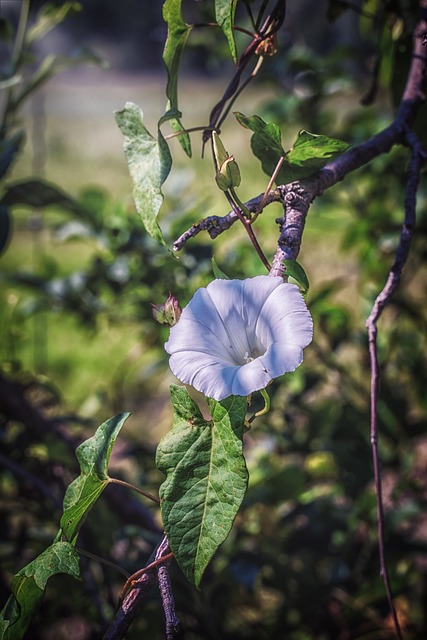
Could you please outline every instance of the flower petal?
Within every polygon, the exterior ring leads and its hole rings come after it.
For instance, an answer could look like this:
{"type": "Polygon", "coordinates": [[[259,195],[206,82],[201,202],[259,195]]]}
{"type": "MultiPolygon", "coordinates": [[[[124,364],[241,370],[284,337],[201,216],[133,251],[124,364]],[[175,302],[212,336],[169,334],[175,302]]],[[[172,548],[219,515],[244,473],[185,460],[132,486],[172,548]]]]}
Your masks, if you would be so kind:
{"type": "Polygon", "coordinates": [[[228,364],[211,356],[192,351],[174,353],[170,358],[170,367],[175,376],[182,382],[192,386],[206,396],[219,401],[231,395],[231,390],[234,376],[240,367],[228,364]]]}
{"type": "Polygon", "coordinates": [[[269,296],[262,309],[257,322],[256,332],[260,340],[268,343],[287,340],[289,344],[298,345],[303,349],[311,342],[313,335],[313,326],[312,319],[301,294],[297,286],[292,284],[282,282],[269,296]]]}
{"type": "Polygon", "coordinates": [[[179,380],[190,385],[208,397],[221,400],[231,395],[249,395],[254,391],[265,388],[272,379],[296,368],[303,360],[303,348],[311,342],[313,331],[312,320],[298,287],[284,282],[280,277],[259,276],[244,280],[215,280],[206,287],[198,290],[182,313],[180,320],[171,330],[169,341],[164,345],[170,356],[170,367],[179,380]]]}

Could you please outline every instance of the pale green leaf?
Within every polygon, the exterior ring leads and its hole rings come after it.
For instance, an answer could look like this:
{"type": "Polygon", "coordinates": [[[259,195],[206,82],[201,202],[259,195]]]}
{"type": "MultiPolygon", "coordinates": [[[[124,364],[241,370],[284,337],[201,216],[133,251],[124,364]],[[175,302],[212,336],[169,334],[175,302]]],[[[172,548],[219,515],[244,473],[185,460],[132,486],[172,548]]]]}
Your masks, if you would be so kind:
{"type": "Polygon", "coordinates": [[[108,473],[108,465],[111,452],[117,437],[129,413],[122,413],[108,420],[99,427],[94,435],[79,446],[76,450],[76,455],[80,465],[81,473],[69,486],[64,497],[64,510],[61,520],[61,527],[64,535],[68,541],[73,542],[90,510],[109,482],[108,473]]]}
{"type": "MultiPolygon", "coordinates": [[[[167,75],[168,79],[166,89],[166,94],[168,98],[168,109],[176,114],[169,118],[171,127],[175,132],[185,130],[181,123],[178,105],[178,79],[180,62],[181,56],[189,34],[191,30],[191,26],[186,24],[182,16],[181,6],[182,0],[166,0],[163,6],[163,17],[167,25],[168,33],[163,54],[163,58],[167,71],[167,75]]],[[[184,133],[178,137],[181,145],[188,156],[191,156],[191,147],[189,135],[184,133]]]]}
{"type": "Polygon", "coordinates": [[[42,601],[47,582],[53,575],[62,573],[78,578],[80,574],[78,554],[71,543],[63,541],[55,542],[40,555],[18,572],[12,579],[12,594],[6,603],[0,615],[0,640],[22,640],[30,623],[40,606],[42,601]]]}
{"type": "Polygon", "coordinates": [[[157,140],[149,133],[143,122],[143,114],[140,108],[134,103],[126,102],[124,109],[115,113],[116,121],[124,136],[124,149],[133,183],[133,194],[137,210],[148,233],[162,244],[166,244],[157,221],[158,215],[163,202],[163,195],[160,188],[168,176],[172,163],[172,159],[166,142],[159,130],[157,140]]]}
{"type": "Polygon", "coordinates": [[[216,20],[227,38],[230,50],[234,61],[237,61],[237,53],[233,30],[235,11],[237,3],[237,0],[215,0],[215,10],[216,20]]]}
{"type": "Polygon", "coordinates": [[[246,491],[248,475],[242,449],[243,426],[246,409],[246,398],[232,396],[220,402],[208,399],[212,421],[206,421],[184,387],[171,386],[171,396],[174,409],[173,428],[160,442],[157,452],[157,466],[167,476],[160,489],[162,518],[171,549],[184,574],[193,583],[198,586],[207,565],[220,545],[227,537],[246,491]]]}

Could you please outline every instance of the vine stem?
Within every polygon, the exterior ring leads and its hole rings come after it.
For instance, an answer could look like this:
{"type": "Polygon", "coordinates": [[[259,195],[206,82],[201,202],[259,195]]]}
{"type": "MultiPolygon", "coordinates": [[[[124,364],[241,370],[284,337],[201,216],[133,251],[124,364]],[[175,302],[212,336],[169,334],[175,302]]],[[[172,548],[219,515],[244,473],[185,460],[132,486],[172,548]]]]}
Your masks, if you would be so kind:
{"type": "Polygon", "coordinates": [[[239,206],[237,205],[229,191],[224,192],[229,203],[235,213],[244,226],[253,245],[259,257],[266,268],[268,272],[271,270],[271,266],[268,261],[260,246],[252,228],[249,221],[245,218],[239,206]]]}
{"type": "Polygon", "coordinates": [[[414,231],[416,219],[416,196],[424,154],[418,140],[414,134],[407,133],[407,142],[412,148],[412,155],[408,170],[405,197],[405,216],[394,261],[389,273],[385,286],[376,298],[370,314],[365,323],[368,331],[371,374],[370,415],[370,435],[372,451],[375,487],[377,502],[377,523],[379,547],[380,574],[383,580],[396,635],[399,640],[403,640],[397,613],[394,606],[393,599],[387,567],[385,552],[385,535],[384,508],[382,492],[382,484],[378,446],[378,424],[377,409],[380,373],[378,360],[377,341],[377,322],[400,282],[402,271],[408,257],[414,231]]]}

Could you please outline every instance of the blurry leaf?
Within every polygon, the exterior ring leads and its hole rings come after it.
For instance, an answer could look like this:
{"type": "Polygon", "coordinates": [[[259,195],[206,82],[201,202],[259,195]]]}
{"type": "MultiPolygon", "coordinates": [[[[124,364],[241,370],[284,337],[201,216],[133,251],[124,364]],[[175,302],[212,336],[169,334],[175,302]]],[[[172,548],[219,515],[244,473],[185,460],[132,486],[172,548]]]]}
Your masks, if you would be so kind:
{"type": "Polygon", "coordinates": [[[230,279],[219,267],[214,257],[213,256],[211,260],[212,262],[212,268],[213,274],[216,279],[224,279],[228,280],[230,279]]]}
{"type": "Polygon", "coordinates": [[[11,230],[11,221],[9,212],[8,208],[0,204],[0,255],[4,251],[8,244],[9,239],[11,230]]]}
{"type": "Polygon", "coordinates": [[[48,182],[40,180],[29,180],[20,182],[12,183],[6,190],[0,201],[0,204],[10,207],[15,206],[26,206],[38,208],[55,205],[76,214],[81,215],[82,211],[78,203],[64,192],[54,185],[48,182]]]}
{"type": "MultiPolygon", "coordinates": [[[[251,141],[251,147],[255,156],[261,161],[263,170],[268,176],[272,175],[280,158],[286,155],[281,143],[281,133],[279,127],[275,124],[266,122],[256,115],[248,117],[236,111],[234,114],[238,122],[246,128],[254,132],[251,141]]],[[[283,167],[279,172],[276,182],[285,182],[283,167]]]]}
{"type": "MultiPolygon", "coordinates": [[[[168,108],[173,113],[172,117],[168,118],[173,131],[180,131],[185,130],[180,121],[180,115],[178,105],[178,78],[180,59],[190,31],[191,27],[184,22],[181,11],[181,4],[182,0],[166,0],[163,6],[163,17],[168,27],[168,33],[163,54],[163,59],[166,66],[168,78],[166,89],[166,94],[169,101],[168,108]]],[[[181,145],[188,156],[191,156],[191,147],[189,135],[185,133],[178,138],[181,145]]]]}
{"type": "Polygon", "coordinates": [[[198,586],[206,567],[219,546],[227,537],[246,492],[248,475],[242,449],[243,426],[246,409],[246,397],[232,397],[220,402],[208,399],[212,420],[208,422],[203,417],[197,405],[183,387],[171,386],[171,396],[174,409],[173,428],[161,441],[157,450],[156,462],[158,467],[167,477],[160,489],[161,507],[163,522],[171,548],[180,567],[190,581],[198,586]]]}
{"type": "Polygon", "coordinates": [[[335,22],[344,12],[348,10],[349,7],[340,0],[339,1],[335,0],[328,0],[327,19],[331,22],[335,22]]]}
{"type": "Polygon", "coordinates": [[[296,280],[299,285],[301,285],[300,290],[303,295],[307,295],[309,290],[309,281],[304,269],[297,261],[288,259],[284,261],[286,269],[286,274],[296,280]]]}
{"type": "Polygon", "coordinates": [[[84,49],[70,56],[50,54],[43,60],[38,68],[30,78],[29,82],[22,88],[21,92],[17,92],[13,102],[13,109],[16,110],[29,95],[49,80],[56,75],[69,68],[83,64],[94,64],[106,68],[107,64],[104,59],[88,49],[84,49]]]}
{"type": "Polygon", "coordinates": [[[94,436],[84,442],[75,450],[81,469],[81,474],[69,485],[64,498],[64,512],[61,519],[61,529],[69,542],[74,542],[79,530],[93,505],[108,484],[108,465],[112,449],[118,434],[130,413],[122,413],[108,420],[99,427],[94,436]]]}
{"type": "Polygon", "coordinates": [[[6,137],[0,140],[0,179],[6,175],[12,164],[17,154],[21,149],[25,136],[23,131],[19,131],[8,137],[6,137]]]}
{"type": "Polygon", "coordinates": [[[324,166],[328,162],[348,149],[350,145],[346,142],[321,135],[312,134],[306,131],[300,131],[292,149],[288,152],[286,160],[290,164],[289,168],[292,173],[292,180],[300,179],[308,176],[324,166]]]}
{"type": "Polygon", "coordinates": [[[5,17],[1,16],[0,17],[0,40],[6,43],[12,43],[13,41],[13,31],[12,27],[10,23],[5,17]]]}
{"type": "Polygon", "coordinates": [[[215,13],[218,24],[226,36],[233,59],[236,63],[237,57],[237,53],[233,30],[234,22],[234,18],[237,0],[215,0],[215,13]]]}
{"type": "Polygon", "coordinates": [[[74,547],[68,542],[58,542],[54,543],[40,555],[21,570],[12,579],[12,594],[0,615],[0,639],[5,640],[22,640],[28,627],[41,604],[48,579],[56,574],[67,574],[76,578],[80,577],[79,557],[74,547]]]}
{"type": "Polygon", "coordinates": [[[143,124],[143,113],[135,103],[127,102],[123,110],[116,112],[116,121],[124,136],[124,150],[127,160],[134,187],[133,194],[137,210],[148,233],[162,244],[166,244],[161,230],[157,222],[157,217],[163,202],[163,195],[160,188],[168,176],[172,163],[172,159],[167,144],[159,130],[158,135],[158,140],[152,137],[143,124]]]}
{"type": "Polygon", "coordinates": [[[42,38],[51,30],[66,19],[67,15],[79,12],[83,8],[79,2],[69,1],[59,6],[54,3],[47,3],[42,6],[37,14],[35,24],[28,29],[26,36],[26,43],[28,47],[42,38]]]}

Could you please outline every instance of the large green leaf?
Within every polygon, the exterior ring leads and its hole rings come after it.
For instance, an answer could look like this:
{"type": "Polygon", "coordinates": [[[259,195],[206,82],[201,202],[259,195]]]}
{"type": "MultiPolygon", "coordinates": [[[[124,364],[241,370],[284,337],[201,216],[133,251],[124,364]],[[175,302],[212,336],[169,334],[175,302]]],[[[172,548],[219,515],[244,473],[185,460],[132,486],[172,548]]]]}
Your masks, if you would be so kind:
{"type": "MultiPolygon", "coordinates": [[[[280,158],[285,156],[286,153],[282,146],[280,129],[275,123],[267,123],[260,117],[256,115],[248,117],[236,111],[234,114],[239,123],[246,128],[254,132],[251,138],[251,147],[254,154],[261,162],[263,170],[268,176],[272,175],[280,158]]],[[[285,182],[285,175],[282,168],[277,177],[276,182],[285,182]]]]}
{"type": "MultiPolygon", "coordinates": [[[[180,121],[180,114],[178,106],[178,80],[180,60],[184,48],[189,34],[191,30],[191,26],[186,24],[182,16],[181,6],[182,0],[166,0],[163,7],[163,18],[167,24],[168,32],[163,54],[163,58],[167,71],[168,79],[166,89],[166,94],[168,98],[168,108],[170,116],[167,118],[173,130],[177,132],[185,130],[180,121]]],[[[186,132],[178,137],[181,145],[188,156],[191,156],[191,145],[189,135],[186,132]]]]}
{"type": "Polygon", "coordinates": [[[79,565],[79,556],[72,544],[64,541],[57,541],[15,575],[12,581],[12,593],[0,615],[0,640],[22,640],[27,629],[32,619],[36,613],[42,601],[47,582],[55,574],[63,573],[78,578],[80,574],[79,565]]]}
{"type": "Polygon", "coordinates": [[[172,159],[166,142],[159,130],[157,140],[149,133],[143,122],[143,113],[135,103],[127,102],[123,110],[116,112],[116,121],[124,136],[124,150],[127,160],[134,187],[133,194],[137,210],[148,233],[162,244],[166,244],[157,221],[157,217],[163,202],[163,195],[160,188],[168,176],[172,163],[172,159]]]}
{"type": "Polygon", "coordinates": [[[247,398],[232,396],[221,402],[208,400],[212,421],[206,421],[184,387],[172,385],[171,396],[174,409],[173,428],[161,441],[157,450],[156,465],[167,476],[160,489],[162,518],[171,549],[177,561],[187,578],[197,587],[209,562],[219,546],[227,537],[246,491],[248,475],[242,449],[243,429],[247,398]]]}
{"type": "Polygon", "coordinates": [[[109,482],[108,473],[108,465],[111,452],[118,434],[130,413],[122,413],[108,420],[99,427],[93,437],[82,443],[76,450],[76,455],[80,465],[81,473],[69,486],[64,497],[64,510],[61,520],[62,532],[69,542],[74,542],[79,531],[90,510],[109,482]]]}
{"type": "Polygon", "coordinates": [[[215,13],[218,24],[223,31],[228,41],[230,51],[235,62],[237,59],[237,53],[233,30],[235,10],[237,4],[237,0],[215,0],[215,13]]]}

